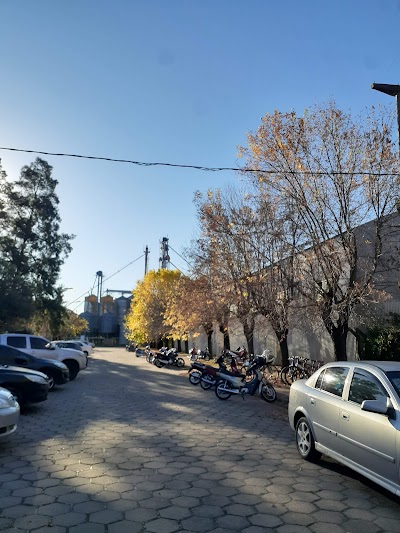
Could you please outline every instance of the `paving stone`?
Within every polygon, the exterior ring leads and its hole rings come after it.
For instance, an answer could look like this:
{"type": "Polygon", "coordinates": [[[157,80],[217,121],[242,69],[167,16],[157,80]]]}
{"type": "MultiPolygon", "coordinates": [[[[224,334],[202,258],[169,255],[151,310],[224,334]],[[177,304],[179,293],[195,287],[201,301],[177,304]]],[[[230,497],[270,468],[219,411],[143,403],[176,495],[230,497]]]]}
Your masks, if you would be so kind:
{"type": "Polygon", "coordinates": [[[18,505],[10,507],[9,507],[5,509],[1,512],[2,517],[17,518],[27,516],[33,514],[34,514],[34,509],[32,506],[26,505],[18,505]]]}
{"type": "Polygon", "coordinates": [[[315,533],[346,533],[344,529],[339,525],[334,524],[330,523],[319,522],[310,526],[310,530],[314,532],[315,533]]]}
{"type": "Polygon", "coordinates": [[[94,522],[102,524],[108,524],[122,520],[123,517],[121,512],[110,510],[105,510],[96,512],[90,514],[89,521],[94,522]]]}
{"type": "Polygon", "coordinates": [[[140,522],[140,523],[149,521],[155,519],[157,516],[157,512],[152,509],[138,508],[131,511],[127,511],[125,514],[125,518],[130,521],[140,522]]]}
{"type": "Polygon", "coordinates": [[[108,525],[108,533],[140,533],[144,530],[142,524],[125,520],[124,520],[108,525]]]}
{"type": "Polygon", "coordinates": [[[25,498],[24,501],[25,504],[30,505],[37,507],[49,504],[54,502],[55,501],[55,497],[44,494],[39,494],[37,495],[25,498]]]}
{"type": "Polygon", "coordinates": [[[155,533],[172,533],[180,529],[179,523],[178,521],[161,518],[150,522],[146,523],[146,530],[155,533]]]}
{"type": "Polygon", "coordinates": [[[383,518],[379,518],[379,519],[375,521],[375,524],[385,532],[394,532],[398,533],[399,529],[399,520],[397,519],[383,518]]]}
{"type": "Polygon", "coordinates": [[[171,507],[164,508],[159,510],[159,515],[164,518],[172,519],[177,520],[181,520],[190,516],[191,516],[191,512],[189,509],[182,507],[175,506],[171,506],[171,507]]]}
{"type": "Polygon", "coordinates": [[[104,510],[105,506],[103,503],[91,501],[87,501],[77,504],[75,504],[73,508],[75,512],[87,514],[93,513],[99,511],[104,510]]]}
{"type": "Polygon", "coordinates": [[[374,533],[378,532],[380,528],[376,525],[371,522],[366,521],[362,520],[347,520],[341,524],[344,529],[347,533],[358,533],[363,532],[374,533]]]}
{"type": "Polygon", "coordinates": [[[248,520],[243,517],[230,515],[228,515],[216,519],[216,521],[220,527],[225,528],[229,530],[242,530],[251,525],[248,520]]]}
{"type": "Polygon", "coordinates": [[[182,525],[184,528],[194,532],[203,532],[210,531],[215,529],[215,525],[214,521],[210,518],[196,516],[186,519],[182,521],[182,525]]]}
{"type": "Polygon", "coordinates": [[[46,526],[38,528],[40,529],[35,529],[35,533],[66,533],[67,529],[66,527],[55,526],[51,525],[52,526],[46,526]]]}
{"type": "Polygon", "coordinates": [[[54,517],[52,523],[60,526],[69,527],[81,524],[86,521],[86,515],[82,513],[70,512],[66,514],[59,515],[54,517]]]}
{"type": "Polygon", "coordinates": [[[272,514],[264,514],[258,513],[251,516],[247,519],[254,525],[266,528],[274,528],[279,526],[283,524],[283,522],[281,518],[272,514]]]}
{"type": "Polygon", "coordinates": [[[55,516],[63,514],[68,512],[69,510],[69,506],[61,503],[52,503],[47,505],[43,505],[38,508],[38,514],[42,514],[48,516],[55,516]]]}
{"type": "Polygon", "coordinates": [[[100,524],[96,523],[86,523],[80,525],[69,528],[68,533],[105,533],[105,525],[100,524]]]}
{"type": "Polygon", "coordinates": [[[14,523],[14,527],[22,529],[29,530],[35,529],[49,524],[49,518],[41,515],[32,514],[19,518],[17,518],[14,523]]]}

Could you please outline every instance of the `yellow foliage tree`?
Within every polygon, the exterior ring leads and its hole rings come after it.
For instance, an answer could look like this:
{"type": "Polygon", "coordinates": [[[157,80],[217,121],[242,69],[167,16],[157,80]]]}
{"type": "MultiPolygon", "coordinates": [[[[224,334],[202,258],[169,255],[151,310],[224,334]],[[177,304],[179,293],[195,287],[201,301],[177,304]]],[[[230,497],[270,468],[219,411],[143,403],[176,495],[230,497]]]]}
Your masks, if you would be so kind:
{"type": "Polygon", "coordinates": [[[166,311],[168,304],[172,299],[181,276],[180,272],[176,270],[157,269],[148,272],[142,280],[138,282],[133,292],[134,296],[130,309],[125,318],[125,324],[128,339],[140,343],[152,341],[157,341],[163,338],[173,338],[171,327],[166,320],[166,311]]]}

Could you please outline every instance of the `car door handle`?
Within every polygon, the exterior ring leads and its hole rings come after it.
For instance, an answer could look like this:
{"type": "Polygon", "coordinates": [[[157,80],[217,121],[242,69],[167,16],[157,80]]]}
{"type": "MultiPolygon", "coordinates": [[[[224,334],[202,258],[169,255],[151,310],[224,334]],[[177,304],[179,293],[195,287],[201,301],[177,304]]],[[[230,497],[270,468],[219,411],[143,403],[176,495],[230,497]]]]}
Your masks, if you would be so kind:
{"type": "Polygon", "coordinates": [[[310,403],[311,405],[315,405],[316,403],[315,399],[314,398],[310,398],[310,403]]]}
{"type": "Polygon", "coordinates": [[[343,419],[348,421],[350,419],[350,415],[346,412],[342,412],[342,417],[343,419]]]}

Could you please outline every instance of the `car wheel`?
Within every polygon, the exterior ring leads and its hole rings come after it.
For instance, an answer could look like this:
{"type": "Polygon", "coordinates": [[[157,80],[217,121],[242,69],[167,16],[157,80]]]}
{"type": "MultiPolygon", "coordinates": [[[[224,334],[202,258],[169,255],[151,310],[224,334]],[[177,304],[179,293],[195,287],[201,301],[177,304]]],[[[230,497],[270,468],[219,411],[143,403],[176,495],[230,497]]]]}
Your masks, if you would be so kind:
{"type": "Polygon", "coordinates": [[[55,387],[55,381],[54,376],[53,376],[51,371],[42,371],[48,378],[49,387],[49,391],[53,391],[55,387]]]}
{"type": "Polygon", "coordinates": [[[317,460],[321,457],[321,453],[315,449],[315,443],[314,439],[310,425],[308,421],[305,417],[301,417],[298,421],[296,425],[296,443],[298,451],[302,458],[306,460],[313,461],[317,460]]]}
{"type": "Polygon", "coordinates": [[[69,361],[64,361],[64,363],[67,367],[69,371],[69,377],[70,381],[74,380],[77,376],[79,372],[79,366],[77,362],[72,360],[67,360],[69,361]]]}

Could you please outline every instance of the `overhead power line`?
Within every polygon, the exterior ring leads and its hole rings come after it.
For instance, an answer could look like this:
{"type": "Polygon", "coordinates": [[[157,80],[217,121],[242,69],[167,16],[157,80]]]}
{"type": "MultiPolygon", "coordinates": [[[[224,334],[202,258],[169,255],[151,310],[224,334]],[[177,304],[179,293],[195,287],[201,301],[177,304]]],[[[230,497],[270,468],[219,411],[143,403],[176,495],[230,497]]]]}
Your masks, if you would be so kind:
{"type": "Polygon", "coordinates": [[[210,167],[199,165],[180,164],[165,162],[144,162],[126,159],[121,159],[99,156],[93,156],[78,154],[49,152],[29,149],[24,149],[8,147],[0,147],[0,150],[28,153],[51,156],[69,157],[76,158],[105,161],[120,163],[126,163],[144,167],[158,166],[197,170],[211,172],[231,171],[244,173],[267,174],[276,174],[307,175],[319,176],[328,175],[360,175],[367,174],[371,176],[391,176],[400,175],[398,172],[389,173],[369,172],[366,171],[352,172],[320,171],[315,171],[287,170],[281,172],[273,169],[269,170],[235,167],[210,167]]]}
{"type": "MultiPolygon", "coordinates": [[[[142,255],[130,262],[126,265],[103,280],[103,284],[106,280],[107,281],[128,267],[145,256],[144,255],[143,253],[142,255]]],[[[93,292],[94,284],[93,287],[90,291],[86,291],[72,301],[65,305],[67,306],[67,307],[78,301],[79,299],[89,293],[90,295],[92,290],[93,292]]],[[[79,307],[80,303],[78,306],[79,307]]]]}

